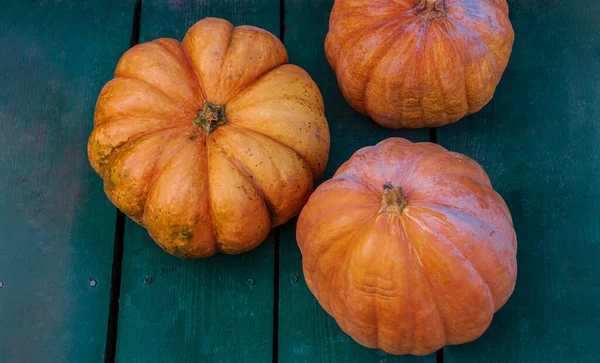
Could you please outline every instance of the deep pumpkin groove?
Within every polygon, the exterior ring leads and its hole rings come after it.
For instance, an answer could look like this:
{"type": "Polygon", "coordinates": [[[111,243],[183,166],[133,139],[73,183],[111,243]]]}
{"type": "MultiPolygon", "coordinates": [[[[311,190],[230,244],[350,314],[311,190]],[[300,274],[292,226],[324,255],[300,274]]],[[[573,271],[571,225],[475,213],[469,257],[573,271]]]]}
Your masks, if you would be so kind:
{"type": "MultiPolygon", "coordinates": [[[[291,145],[289,145],[279,140],[277,140],[271,136],[249,127],[235,123],[236,122],[231,122],[230,126],[235,127],[240,129],[244,132],[257,134],[263,137],[267,138],[277,144],[288,149],[297,155],[297,157],[303,161],[306,167],[310,172],[313,180],[317,180],[319,176],[315,175],[314,171],[305,156],[304,156],[295,148],[291,145]]],[[[296,99],[300,100],[304,100],[306,99],[295,97],[296,99]]],[[[245,108],[241,108],[242,111],[245,108]]],[[[235,110],[238,112],[240,110],[235,110]]]]}
{"type": "Polygon", "coordinates": [[[135,142],[144,137],[148,137],[155,134],[177,128],[181,128],[186,127],[183,125],[176,125],[172,126],[161,128],[149,131],[135,136],[114,148],[111,153],[106,156],[107,162],[106,160],[105,164],[110,165],[114,159],[116,159],[120,151],[135,142]]]}
{"type": "MultiPolygon", "coordinates": [[[[472,112],[471,102],[468,96],[469,93],[467,88],[468,86],[466,77],[466,73],[464,68],[462,68],[461,77],[463,81],[464,87],[463,86],[464,94],[464,99],[466,100],[468,112],[472,112]]],[[[452,40],[452,46],[454,49],[455,54],[460,55],[461,62],[459,63],[466,64],[464,50],[462,47],[458,46],[456,42],[452,40]]],[[[448,33],[452,33],[453,32],[448,26],[447,22],[443,24],[445,28],[448,33]]]]}
{"type": "MultiPolygon", "coordinates": [[[[384,34],[384,40],[382,43],[381,47],[375,50],[375,54],[366,66],[367,79],[361,84],[362,92],[362,100],[366,99],[367,92],[369,88],[373,75],[374,69],[377,65],[378,56],[381,59],[386,57],[392,49],[389,45],[394,43],[407,27],[406,23],[394,24],[396,22],[389,19],[388,24],[379,26],[373,28],[383,28],[389,25],[393,29],[386,37],[384,34]]],[[[371,33],[364,33],[354,39],[353,44],[357,40],[365,36],[370,37],[371,33]]],[[[368,112],[368,110],[364,109],[368,112]]]]}
{"type": "MultiPolygon", "coordinates": [[[[156,136],[160,133],[171,131],[181,127],[181,125],[175,126],[150,132],[144,135],[141,135],[130,141],[118,148],[114,155],[110,158],[112,159],[106,164],[109,165],[120,157],[123,152],[128,151],[127,144],[131,147],[134,143],[139,141],[144,138],[148,139],[156,136]]],[[[142,221],[133,219],[137,224],[143,223],[143,218],[147,196],[152,189],[154,183],[160,175],[161,171],[158,166],[159,163],[163,157],[170,145],[162,148],[161,153],[157,157],[155,164],[150,173],[150,186],[144,198],[142,210],[142,221]]],[[[169,150],[169,152],[173,154],[167,159],[162,162],[165,167],[177,157],[177,153],[186,145],[181,145],[174,150],[169,150]]],[[[179,136],[174,133],[168,140],[173,140],[179,136]]],[[[106,179],[105,184],[106,186],[106,179]]]]}
{"type": "MultiPolygon", "coordinates": [[[[252,110],[271,101],[282,100],[298,100],[297,104],[305,107],[307,103],[317,108],[308,107],[312,111],[318,111],[318,116],[324,119],[325,111],[322,96],[319,94],[315,97],[310,98],[307,88],[305,86],[302,96],[285,94],[281,95],[277,94],[267,100],[262,100],[256,103],[257,104],[237,106],[234,111],[236,115],[245,111],[252,110]]],[[[319,173],[319,169],[315,171],[305,155],[294,146],[277,139],[270,135],[259,130],[251,125],[241,125],[238,118],[232,118],[229,122],[231,127],[236,127],[241,129],[245,132],[257,134],[270,140],[288,149],[296,154],[300,158],[311,173],[315,181],[321,177],[322,172],[319,173]]],[[[258,85],[262,82],[274,72],[279,70],[286,65],[281,65],[270,70],[259,77],[245,89],[249,91],[253,90],[253,87],[258,85]]],[[[229,103],[235,103],[239,98],[237,94],[229,103]]],[[[308,128],[311,129],[312,120],[308,122],[308,128]]],[[[320,125],[314,124],[315,129],[320,125]]],[[[296,80],[292,82],[298,82],[302,80],[296,80]]],[[[327,134],[322,136],[328,137],[327,134]]]]}
{"type": "MultiPolygon", "coordinates": [[[[155,185],[164,169],[158,171],[158,168],[155,168],[154,175],[151,182],[149,187],[148,192],[144,201],[143,216],[144,223],[145,223],[146,217],[146,206],[148,201],[148,197],[152,192],[155,185]]],[[[177,150],[177,152],[164,164],[164,168],[168,168],[171,163],[173,163],[178,156],[177,153],[187,146],[188,145],[181,145],[177,150]]]]}
{"type": "MultiPolygon", "coordinates": [[[[501,199],[501,196],[489,185],[484,184],[474,179],[461,174],[452,174],[451,176],[465,183],[470,183],[474,184],[485,192],[484,195],[490,199],[498,198],[496,199],[501,199]]],[[[478,215],[474,215],[471,211],[459,208],[446,203],[436,202],[430,204],[436,205],[442,207],[449,208],[455,211],[464,213],[469,215],[475,218],[479,219],[478,215]]],[[[510,220],[510,213],[506,210],[502,212],[504,217],[510,220]]],[[[427,204],[426,202],[419,200],[415,200],[414,202],[422,203],[427,204]]],[[[432,179],[429,183],[433,183],[437,179],[432,179]]]]}
{"type": "Polygon", "coordinates": [[[310,166],[306,159],[297,151],[292,147],[281,142],[275,139],[268,135],[261,133],[250,128],[238,125],[232,124],[232,126],[240,128],[244,132],[252,134],[258,134],[289,150],[295,154],[304,164],[306,169],[310,173],[312,178],[315,179],[315,176],[313,175],[313,171],[310,166]]]}
{"type": "MultiPolygon", "coordinates": [[[[492,230],[494,230],[493,226],[489,225],[489,223],[481,218],[470,211],[454,206],[448,203],[441,203],[439,202],[429,203],[421,201],[414,201],[414,203],[424,207],[431,206],[439,208],[445,208],[455,213],[460,213],[468,216],[478,221],[492,230]]],[[[506,218],[510,218],[510,214],[505,214],[504,217],[506,218]]],[[[508,242],[510,240],[507,238],[508,242]]]]}
{"type": "MultiPolygon", "coordinates": [[[[485,280],[473,265],[469,259],[464,255],[460,249],[456,247],[454,242],[450,240],[443,236],[439,236],[441,242],[437,241],[435,243],[443,243],[447,245],[452,246],[454,252],[467,263],[467,269],[473,270],[480,279],[484,282],[486,287],[489,292],[489,286],[485,280]]],[[[413,221],[412,222],[420,228],[422,234],[427,229],[423,226],[426,224],[422,221],[419,221],[416,217],[408,215],[405,216],[409,219],[413,221]]],[[[407,236],[407,240],[413,245],[415,244],[410,237],[407,236]]],[[[425,276],[428,276],[427,272],[424,271],[425,276]]],[[[419,255],[419,251],[415,252],[419,255]]],[[[491,290],[490,293],[491,296],[491,290]]]]}
{"type": "MultiPolygon", "coordinates": [[[[404,227],[405,220],[401,218],[398,220],[402,227],[400,230],[405,240],[411,242],[408,245],[410,259],[414,266],[419,266],[415,268],[417,268],[422,276],[424,276],[427,284],[427,290],[432,300],[436,302],[434,305],[435,306],[436,316],[444,330],[444,340],[447,337],[446,326],[444,323],[443,317],[437,305],[437,298],[434,292],[428,275],[424,268],[415,245],[411,240],[407,234],[404,227]],[[415,263],[414,259],[416,256],[418,264],[415,263]]],[[[415,347],[415,341],[416,329],[413,328],[413,338],[411,346],[411,352],[415,347]]],[[[414,311],[414,304],[413,307],[413,327],[416,327],[417,325],[416,317],[414,311]]],[[[410,283],[413,284],[414,280],[411,275],[410,283]]],[[[413,300],[411,297],[411,302],[413,300]]]]}
{"type": "MultiPolygon", "coordinates": [[[[447,100],[451,97],[451,92],[448,91],[442,80],[442,76],[440,73],[443,71],[439,69],[434,69],[435,79],[437,83],[437,87],[438,87],[442,96],[441,98],[443,103],[443,109],[442,111],[443,115],[442,119],[447,120],[449,119],[448,115],[448,110],[450,107],[447,100]]],[[[454,46],[454,42],[450,38],[448,41],[454,46]]],[[[445,23],[444,26],[445,28],[445,23]]],[[[435,58],[437,57],[432,57],[435,58]]]]}
{"type": "MultiPolygon", "coordinates": [[[[223,155],[237,170],[240,174],[244,176],[248,182],[254,187],[261,197],[265,208],[269,213],[271,217],[271,223],[272,225],[273,211],[263,189],[258,185],[253,176],[251,172],[247,170],[245,166],[238,160],[234,158],[224,149],[215,145],[213,148],[223,155]]],[[[210,147],[207,143],[207,152],[210,147]]]]}
{"type": "Polygon", "coordinates": [[[342,51],[343,51],[345,46],[349,44],[354,44],[354,41],[359,38],[367,34],[374,29],[378,27],[382,24],[390,21],[390,19],[386,19],[384,20],[380,20],[378,23],[370,25],[368,28],[359,28],[355,31],[347,35],[347,38],[343,44],[343,46],[338,49],[337,56],[335,59],[337,59],[342,51]]]}
{"type": "MultiPolygon", "coordinates": [[[[466,263],[466,269],[471,270],[475,273],[474,275],[481,280],[493,304],[493,296],[487,283],[483,278],[480,273],[476,270],[472,264],[455,245],[453,242],[442,236],[438,236],[439,240],[435,243],[443,243],[452,247],[452,251],[458,255],[457,257],[466,263]]],[[[439,310],[440,299],[433,288],[431,282],[431,278],[427,272],[428,271],[423,271],[424,275],[425,275],[432,293],[432,295],[436,302],[435,306],[442,320],[446,339],[448,339],[448,326],[451,325],[447,316],[439,310]]],[[[422,222],[413,217],[408,216],[408,218],[412,220],[415,225],[419,227],[421,234],[425,234],[425,228],[422,222]]],[[[460,344],[460,342],[452,342],[449,344],[460,344]]],[[[415,243],[409,238],[407,239],[413,244],[415,243]]],[[[491,310],[496,311],[495,306],[491,310]]]]}
{"type": "MultiPolygon", "coordinates": [[[[416,57],[420,57],[420,54],[416,52],[415,53],[405,52],[403,48],[411,48],[403,46],[403,36],[393,37],[393,41],[387,46],[389,47],[380,59],[374,61],[374,64],[370,71],[369,78],[370,82],[365,86],[364,97],[365,108],[369,100],[367,97],[370,93],[378,93],[382,92],[373,85],[375,76],[374,75],[376,69],[383,68],[381,65],[386,58],[390,56],[390,54],[399,52],[403,53],[403,56],[407,63],[416,57]]],[[[419,27],[419,24],[414,23],[410,24],[402,24],[404,25],[402,34],[404,35],[419,27]]],[[[412,36],[413,44],[417,47],[421,47],[421,44],[424,34],[421,34],[412,36]]],[[[374,117],[375,113],[372,108],[366,108],[365,114],[370,117],[374,117]]],[[[406,98],[403,87],[398,94],[398,99],[402,100],[406,98]]],[[[400,118],[404,112],[404,105],[399,110],[400,118]]],[[[408,20],[413,15],[405,15],[401,17],[408,20]]],[[[384,74],[390,74],[391,72],[386,68],[384,74]]],[[[412,73],[418,73],[417,68],[412,73]]]]}
{"type": "MultiPolygon", "coordinates": [[[[230,32],[228,41],[227,42],[226,51],[222,59],[222,62],[218,68],[220,68],[220,73],[219,71],[218,79],[221,80],[223,75],[225,65],[226,65],[228,57],[231,47],[232,41],[234,38],[236,31],[236,29],[232,27],[230,32]]],[[[229,102],[230,100],[234,98],[235,97],[231,97],[230,99],[225,101],[225,103],[229,102]]]]}
{"type": "MultiPolygon", "coordinates": [[[[462,214],[468,220],[469,218],[479,223],[483,226],[489,231],[491,231],[502,238],[506,247],[514,251],[514,247],[511,240],[506,237],[501,231],[498,232],[488,224],[483,221],[465,213],[459,211],[458,214],[462,214]]],[[[488,278],[484,277],[482,273],[465,255],[460,249],[461,248],[456,247],[457,252],[467,261],[471,264],[471,266],[485,283],[490,291],[491,295],[491,283],[488,278]]],[[[496,258],[496,262],[502,259],[495,248],[493,251],[496,258]]],[[[450,240],[445,237],[442,238],[449,244],[456,246],[454,242],[450,240]]],[[[442,208],[451,209],[446,207],[440,207],[442,208]]]]}
{"type": "MultiPolygon", "coordinates": [[[[267,100],[264,100],[255,104],[236,108],[236,112],[242,110],[246,108],[250,108],[255,107],[263,103],[271,101],[289,99],[295,99],[301,101],[306,102],[314,106],[324,114],[324,108],[323,101],[322,97],[319,97],[319,102],[314,102],[313,98],[302,97],[301,95],[297,95],[281,94],[275,94],[267,100]]],[[[247,86],[245,90],[250,90],[257,85],[264,81],[265,78],[269,76],[273,72],[279,70],[280,68],[290,64],[284,64],[279,66],[275,67],[259,77],[253,82],[247,86]]],[[[233,103],[244,93],[240,92],[232,98],[228,103],[233,103]]]]}
{"type": "MultiPolygon", "coordinates": [[[[489,224],[489,222],[484,220],[479,217],[460,209],[458,209],[452,206],[438,203],[433,204],[421,203],[414,203],[417,205],[421,206],[425,208],[432,208],[445,209],[451,212],[463,216],[463,218],[470,218],[477,222],[490,231],[494,231],[494,233],[500,236],[505,240],[506,246],[510,246],[514,251],[515,247],[513,241],[510,237],[505,235],[502,231],[499,231],[489,224]]],[[[505,217],[510,218],[510,215],[505,217]]]]}
{"type": "MultiPolygon", "coordinates": [[[[401,222],[403,226],[402,232],[406,240],[411,242],[409,245],[419,262],[421,274],[425,277],[425,281],[427,282],[427,286],[429,294],[434,303],[436,314],[442,328],[443,326],[444,340],[447,338],[447,332],[446,325],[443,314],[441,312],[438,307],[438,298],[434,292],[430,279],[426,271],[424,271],[423,267],[419,254],[414,245],[405,231],[404,226],[404,221],[402,218],[401,222]]],[[[413,339],[411,350],[415,348],[415,342],[413,339]]],[[[438,351],[437,347],[434,351],[438,351]]],[[[416,320],[414,324],[416,327],[416,320]]],[[[413,331],[413,337],[415,335],[413,331]]]]}
{"type": "MultiPolygon", "coordinates": [[[[463,25],[459,23],[454,23],[457,29],[460,29],[464,32],[471,34],[474,40],[478,41],[481,46],[485,47],[489,55],[488,58],[490,62],[497,71],[498,68],[497,63],[493,56],[491,56],[493,53],[487,44],[482,40],[481,35],[475,32],[463,25]]],[[[473,113],[477,111],[483,107],[475,108],[472,106],[472,102],[468,95],[473,93],[469,89],[469,84],[465,76],[465,91],[467,94],[466,98],[468,106],[469,113],[473,113]]],[[[464,64],[464,51],[464,47],[461,55],[464,64]]],[[[501,77],[502,73],[501,71],[498,77],[501,77]]],[[[463,69],[463,74],[466,74],[464,68],[463,69]]],[[[490,100],[492,96],[491,94],[490,100]]]]}
{"type": "MultiPolygon", "coordinates": [[[[254,185],[262,196],[268,211],[271,217],[271,224],[273,227],[281,225],[272,219],[278,216],[275,214],[274,203],[267,195],[264,189],[260,187],[253,174],[243,162],[232,156],[232,150],[226,150],[225,145],[217,145],[218,141],[214,140],[215,144],[209,143],[209,146],[218,147],[222,154],[244,175],[245,175],[249,182],[254,185]]],[[[300,160],[304,164],[304,169],[310,173],[310,177],[314,180],[314,178],[310,167],[304,158],[299,155],[295,150],[266,135],[259,133],[247,128],[233,124],[230,124],[230,128],[236,129],[243,134],[254,134],[259,135],[268,139],[279,146],[288,150],[300,160]]],[[[279,172],[279,180],[285,180],[284,176],[281,173],[279,168],[276,168],[276,163],[275,165],[271,159],[271,163],[279,172]]]]}
{"type": "MultiPolygon", "coordinates": [[[[119,80],[128,80],[126,79],[134,80],[137,82],[141,82],[167,98],[175,104],[180,105],[178,101],[158,88],[152,84],[146,81],[139,78],[126,76],[120,76],[114,78],[106,84],[108,85],[119,80]]],[[[136,115],[133,113],[128,113],[124,114],[120,113],[122,114],[117,114],[110,117],[103,118],[100,122],[95,117],[95,127],[102,125],[109,122],[113,122],[126,117],[131,117],[136,115]]],[[[164,118],[168,118],[168,115],[152,115],[155,119],[164,118]]],[[[101,96],[105,90],[104,89],[101,92],[101,96]]],[[[186,107],[180,107],[184,109],[186,107]]],[[[97,112],[98,105],[96,109],[97,112]]],[[[182,120],[182,125],[184,122],[182,120]]]]}
{"type": "MultiPolygon", "coordinates": [[[[166,97],[173,101],[173,103],[177,104],[182,109],[187,111],[188,108],[190,113],[193,112],[194,108],[188,105],[186,105],[182,102],[164,91],[155,85],[147,81],[137,77],[125,76],[121,76],[119,77],[114,78],[117,79],[134,79],[138,81],[142,82],[164,95],[166,97]]],[[[188,121],[186,120],[187,121],[182,121],[182,124],[188,121]]]]}
{"type": "MultiPolygon", "coordinates": [[[[144,79],[132,75],[122,76],[118,76],[114,78],[131,78],[139,80],[144,82],[150,85],[170,99],[181,106],[181,108],[190,110],[190,112],[194,111],[198,107],[194,104],[188,104],[187,100],[180,100],[172,95],[171,95],[160,88],[144,79]]],[[[171,56],[172,60],[177,64],[181,60],[179,56],[164,42],[167,39],[160,39],[140,44],[143,46],[154,45],[162,49],[171,56]]],[[[184,72],[186,70],[193,74],[195,74],[188,61],[187,63],[183,65],[179,64],[184,72]]],[[[197,90],[201,92],[200,96],[201,100],[206,99],[203,88],[196,81],[195,85],[198,86],[197,90]]],[[[179,42],[178,47],[183,48],[179,42]]],[[[183,51],[181,48],[183,55],[187,56],[183,51]]]]}

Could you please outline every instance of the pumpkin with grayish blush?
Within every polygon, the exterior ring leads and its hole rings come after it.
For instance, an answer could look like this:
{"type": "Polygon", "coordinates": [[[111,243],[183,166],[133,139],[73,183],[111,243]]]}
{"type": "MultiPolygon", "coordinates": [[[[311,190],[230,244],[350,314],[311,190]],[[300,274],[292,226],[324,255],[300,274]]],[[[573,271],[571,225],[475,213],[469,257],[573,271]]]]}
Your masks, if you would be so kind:
{"type": "Polygon", "coordinates": [[[302,255],[303,272],[308,286],[324,309],[333,316],[344,331],[361,344],[395,354],[427,355],[446,345],[466,343],[479,337],[490,325],[494,313],[504,305],[513,291],[517,275],[516,252],[516,238],[510,213],[501,196],[494,190],[486,173],[474,160],[431,143],[412,143],[404,139],[392,138],[371,147],[361,149],[339,168],[334,177],[317,188],[300,214],[297,226],[297,239],[302,255]]]}

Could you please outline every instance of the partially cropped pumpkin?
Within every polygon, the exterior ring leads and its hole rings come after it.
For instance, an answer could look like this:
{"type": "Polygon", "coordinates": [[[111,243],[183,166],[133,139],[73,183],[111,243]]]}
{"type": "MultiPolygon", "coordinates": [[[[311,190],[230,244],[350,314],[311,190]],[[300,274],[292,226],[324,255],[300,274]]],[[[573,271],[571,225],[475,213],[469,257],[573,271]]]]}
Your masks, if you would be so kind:
{"type": "Polygon", "coordinates": [[[404,139],[394,138],[360,150],[336,172],[334,177],[317,188],[300,214],[297,226],[297,240],[302,253],[304,275],[308,286],[325,310],[334,317],[343,330],[361,344],[396,354],[426,355],[448,344],[459,344],[474,340],[487,329],[495,312],[506,303],[514,288],[516,279],[516,238],[510,214],[503,199],[493,190],[487,175],[477,163],[467,157],[430,143],[412,143],[404,139]]]}
{"type": "Polygon", "coordinates": [[[218,251],[231,254],[244,252],[260,244],[272,229],[297,215],[313,190],[313,182],[323,174],[329,154],[329,132],[321,94],[309,75],[299,67],[286,64],[288,60],[285,48],[278,38],[265,30],[248,26],[235,27],[222,19],[204,19],[190,28],[182,43],[173,39],[161,39],[137,45],[124,54],[117,65],[115,76],[102,90],[96,105],[93,131],[88,144],[89,159],[94,169],[104,180],[105,193],[118,208],[147,229],[152,238],[167,252],[180,257],[207,257],[218,251]]]}
{"type": "Polygon", "coordinates": [[[393,128],[435,127],[450,123],[479,110],[490,101],[509,60],[514,38],[514,33],[508,17],[508,6],[505,0],[336,0],[331,15],[325,48],[328,59],[337,76],[338,82],[345,97],[354,109],[370,117],[383,126],[393,128]]]}

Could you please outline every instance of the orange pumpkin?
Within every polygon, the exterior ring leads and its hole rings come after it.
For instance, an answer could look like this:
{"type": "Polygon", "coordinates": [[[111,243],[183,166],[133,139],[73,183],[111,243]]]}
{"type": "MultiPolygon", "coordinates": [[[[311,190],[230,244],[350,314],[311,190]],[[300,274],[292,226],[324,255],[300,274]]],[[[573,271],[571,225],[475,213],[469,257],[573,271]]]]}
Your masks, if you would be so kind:
{"type": "Polygon", "coordinates": [[[93,130],[88,145],[89,159],[94,169],[104,180],[105,192],[113,203],[136,222],[147,228],[150,235],[167,252],[180,257],[208,257],[217,251],[232,254],[244,252],[260,244],[274,227],[282,224],[299,213],[313,189],[313,182],[323,174],[329,154],[329,132],[321,94],[309,75],[299,67],[287,64],[288,58],[285,48],[278,38],[264,30],[249,26],[235,27],[222,19],[204,19],[190,28],[182,43],[172,39],[160,39],[137,45],[124,54],[117,65],[115,76],[102,90],[96,105],[93,130]]]}
{"type": "Polygon", "coordinates": [[[297,226],[297,240],[302,253],[304,275],[308,286],[325,310],[334,317],[343,330],[361,344],[396,354],[426,355],[448,344],[459,344],[474,340],[487,329],[495,312],[504,305],[514,289],[516,277],[516,238],[510,214],[502,198],[493,190],[487,175],[477,163],[465,156],[430,143],[412,143],[404,139],[392,138],[373,146],[361,149],[339,168],[334,177],[317,188],[300,214],[297,226]]]}
{"type": "Polygon", "coordinates": [[[504,0],[336,0],[331,15],[325,48],[328,60],[335,72],[343,94],[354,109],[370,117],[383,126],[393,128],[435,127],[454,122],[466,115],[476,112],[490,101],[509,60],[514,38],[514,33],[508,17],[508,5],[504,0]]]}

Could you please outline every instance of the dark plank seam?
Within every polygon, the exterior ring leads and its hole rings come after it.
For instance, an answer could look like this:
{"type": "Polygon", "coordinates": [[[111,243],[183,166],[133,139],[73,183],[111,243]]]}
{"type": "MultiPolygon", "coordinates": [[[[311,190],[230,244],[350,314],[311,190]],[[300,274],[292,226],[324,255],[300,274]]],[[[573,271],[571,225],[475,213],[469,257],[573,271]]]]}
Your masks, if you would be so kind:
{"type": "MultiPolygon", "coordinates": [[[[117,211],[115,230],[112,272],[111,278],[109,312],[105,350],[105,363],[115,363],[117,338],[119,305],[121,285],[125,224],[125,216],[121,211],[117,211]]],[[[130,47],[132,47],[139,43],[142,0],[136,0],[134,9],[132,30],[130,47]]]]}
{"type": "Polygon", "coordinates": [[[109,312],[106,342],[105,349],[105,363],[111,363],[115,361],[117,332],[119,303],[121,283],[121,277],[123,253],[123,247],[125,220],[125,216],[121,211],[117,210],[115,231],[112,270],[110,292],[109,312]]]}
{"type": "Polygon", "coordinates": [[[273,296],[274,300],[273,309],[273,338],[272,359],[273,363],[278,363],[278,335],[279,313],[279,265],[280,257],[279,259],[280,251],[280,228],[282,227],[277,227],[274,232],[274,239],[275,243],[274,250],[274,291],[273,296]]]}
{"type": "Polygon", "coordinates": [[[433,143],[438,143],[437,140],[437,129],[435,128],[430,128],[429,131],[429,141],[433,143]]]}
{"type": "MultiPolygon", "coordinates": [[[[278,347],[279,343],[278,338],[279,328],[278,330],[279,322],[279,290],[280,276],[279,272],[280,266],[280,227],[275,229],[274,248],[274,288],[273,299],[274,297],[273,306],[273,338],[272,359],[273,363],[278,363],[278,347]]],[[[280,0],[280,9],[279,17],[280,15],[279,30],[279,38],[284,45],[285,35],[285,0],[280,0]]]]}
{"type": "Polygon", "coordinates": [[[444,363],[444,349],[443,347],[437,351],[436,354],[436,363],[444,363]]]}
{"type": "Polygon", "coordinates": [[[285,0],[280,0],[280,17],[279,30],[279,34],[281,42],[285,44],[284,42],[285,40],[285,0]]]}

